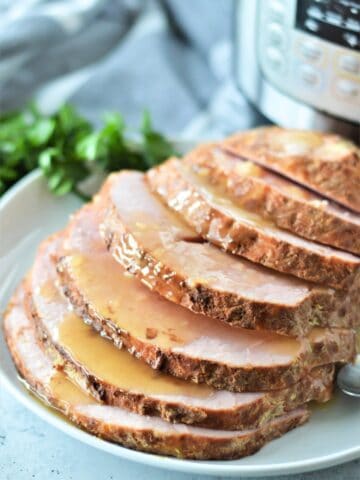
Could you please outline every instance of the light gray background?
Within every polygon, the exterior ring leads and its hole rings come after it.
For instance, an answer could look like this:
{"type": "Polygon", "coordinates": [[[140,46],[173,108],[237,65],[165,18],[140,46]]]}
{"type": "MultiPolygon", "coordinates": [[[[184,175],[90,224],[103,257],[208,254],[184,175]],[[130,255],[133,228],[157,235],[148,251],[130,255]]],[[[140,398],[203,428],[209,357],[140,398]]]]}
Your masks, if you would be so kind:
{"type": "MultiPolygon", "coordinates": [[[[159,1],[123,0],[67,0],[50,1],[38,0],[0,0],[0,112],[23,105],[24,101],[35,94],[44,110],[52,110],[65,99],[69,99],[96,124],[103,110],[120,110],[130,124],[136,124],[143,108],[148,107],[158,128],[173,136],[211,138],[262,123],[266,120],[256,114],[236,89],[231,74],[232,0],[169,0],[159,1]]],[[[152,480],[174,480],[208,478],[168,472],[127,462],[95,450],[66,436],[27,411],[4,391],[0,391],[0,479],[13,480],[83,480],[141,479],[152,480]]],[[[321,472],[290,477],[294,479],[329,480],[360,480],[360,461],[321,472]]]]}

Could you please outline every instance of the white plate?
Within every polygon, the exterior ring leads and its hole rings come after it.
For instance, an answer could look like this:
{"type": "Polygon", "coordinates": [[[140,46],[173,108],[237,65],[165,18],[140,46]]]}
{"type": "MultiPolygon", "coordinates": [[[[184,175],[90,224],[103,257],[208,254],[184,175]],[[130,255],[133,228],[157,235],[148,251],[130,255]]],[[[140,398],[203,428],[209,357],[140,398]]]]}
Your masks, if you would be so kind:
{"type": "MultiPolygon", "coordinates": [[[[19,381],[1,333],[0,338],[0,382],[16,398],[28,408],[55,427],[89,445],[125,459],[157,467],[196,474],[204,474],[222,476],[265,476],[304,472],[327,467],[360,457],[360,401],[339,394],[329,405],[321,408],[316,407],[309,423],[270,443],[257,454],[237,461],[188,461],[142,453],[123,448],[90,435],[65,421],[28,394],[19,381]]],[[[69,195],[65,198],[56,198],[49,194],[39,173],[34,172],[22,180],[3,197],[0,203],[0,306],[2,312],[14,287],[30,265],[39,241],[49,233],[61,228],[67,221],[69,214],[80,206],[79,199],[69,195]]]]}

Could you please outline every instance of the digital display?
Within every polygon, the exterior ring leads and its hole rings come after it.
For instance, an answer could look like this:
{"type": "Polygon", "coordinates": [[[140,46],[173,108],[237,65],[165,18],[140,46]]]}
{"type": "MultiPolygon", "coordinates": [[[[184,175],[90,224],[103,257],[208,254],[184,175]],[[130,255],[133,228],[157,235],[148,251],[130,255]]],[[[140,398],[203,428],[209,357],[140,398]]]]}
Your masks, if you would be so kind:
{"type": "Polygon", "coordinates": [[[296,19],[296,28],[315,35],[320,38],[345,47],[360,51],[360,0],[298,0],[297,4],[296,19]]]}

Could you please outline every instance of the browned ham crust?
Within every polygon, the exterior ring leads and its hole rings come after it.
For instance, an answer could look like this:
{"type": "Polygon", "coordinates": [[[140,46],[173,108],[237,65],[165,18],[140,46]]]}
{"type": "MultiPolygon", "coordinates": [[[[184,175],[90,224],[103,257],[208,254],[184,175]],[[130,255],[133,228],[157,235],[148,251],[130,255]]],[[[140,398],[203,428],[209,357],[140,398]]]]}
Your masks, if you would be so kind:
{"type": "Polygon", "coordinates": [[[229,252],[283,273],[291,274],[305,280],[340,289],[351,288],[355,289],[360,287],[360,258],[333,248],[320,245],[279,229],[256,214],[252,215],[239,208],[220,190],[215,189],[199,175],[195,174],[188,165],[174,158],[159,167],[148,172],[147,177],[152,189],[157,193],[165,204],[180,214],[185,221],[205,239],[229,252]]]}
{"type": "Polygon", "coordinates": [[[290,388],[272,392],[244,394],[215,391],[207,387],[199,386],[175,379],[164,374],[155,374],[151,368],[125,351],[120,352],[112,343],[95,332],[74,314],[69,315],[67,301],[57,292],[55,268],[50,256],[59,246],[61,236],[45,241],[40,248],[27,283],[27,292],[25,298],[26,313],[32,317],[36,326],[39,338],[43,343],[49,356],[67,375],[99,401],[109,405],[122,407],[143,415],[158,416],[168,421],[226,430],[240,430],[258,427],[275,417],[298,407],[311,400],[326,401],[331,397],[334,374],[334,365],[317,367],[290,388]],[[64,325],[70,332],[70,339],[64,331],[64,325]]]}
{"type": "Polygon", "coordinates": [[[356,254],[360,255],[360,215],[339,206],[275,173],[252,162],[226,152],[221,149],[221,144],[205,144],[198,147],[185,156],[184,162],[213,185],[224,190],[225,195],[231,198],[233,202],[246,211],[256,214],[280,228],[290,231],[302,237],[341,249],[356,254]]]}
{"type": "Polygon", "coordinates": [[[73,422],[93,434],[109,441],[118,443],[122,446],[147,452],[193,459],[228,459],[239,458],[255,453],[267,442],[306,422],[310,413],[303,407],[262,425],[259,429],[233,432],[221,430],[206,429],[182,425],[175,425],[153,417],[140,416],[117,407],[96,404],[76,387],[70,384],[66,377],[54,369],[50,360],[40,348],[36,341],[34,328],[25,314],[22,304],[23,291],[19,291],[9,306],[5,317],[4,330],[7,343],[16,367],[30,389],[42,400],[60,411],[73,422]],[[52,380],[56,378],[62,389],[54,388],[52,380]]]}
{"type": "Polygon", "coordinates": [[[65,247],[58,264],[59,279],[65,294],[70,300],[77,313],[117,344],[123,344],[131,352],[155,368],[181,378],[199,383],[206,383],[216,388],[234,391],[263,391],[285,388],[301,379],[311,368],[333,362],[346,361],[354,356],[355,344],[353,331],[342,329],[313,329],[308,337],[297,340],[265,331],[257,332],[232,327],[200,315],[196,315],[179,306],[164,299],[151,292],[134,278],[129,278],[122,268],[111,258],[106,259],[106,252],[96,231],[97,223],[102,216],[99,204],[86,207],[74,218],[67,231],[64,243],[65,247]],[[148,337],[149,328],[156,330],[157,335],[148,337]],[[106,262],[106,269],[98,268],[106,262]],[[94,278],[98,283],[94,290],[94,278]]]}
{"type": "Polygon", "coordinates": [[[97,436],[126,447],[152,453],[192,459],[231,459],[253,454],[267,442],[304,423],[310,416],[305,404],[311,400],[328,401],[337,365],[353,361],[356,353],[355,327],[359,325],[360,259],[333,247],[360,254],[360,165],[359,148],[335,135],[270,127],[239,134],[216,144],[203,146],[190,153],[181,164],[176,158],[144,175],[135,171],[111,175],[95,200],[76,213],[65,230],[42,242],[31,273],[25,278],[13,296],[4,315],[4,333],[12,358],[26,386],[48,405],[55,408],[80,427],[97,436]],[[330,203],[326,197],[346,206],[330,203]]]}
{"type": "Polygon", "coordinates": [[[250,159],[302,184],[331,199],[338,202],[355,211],[360,213],[360,159],[359,148],[354,144],[335,134],[285,129],[278,127],[264,127],[236,134],[226,140],[223,144],[227,150],[243,158],[250,159]]]}
{"type": "Polygon", "coordinates": [[[150,192],[141,174],[134,172],[124,172],[117,175],[112,175],[106,183],[101,193],[107,208],[103,226],[104,240],[115,258],[129,271],[133,273],[152,289],[174,302],[181,304],[195,312],[219,319],[233,325],[254,329],[267,329],[291,335],[300,335],[306,333],[315,325],[351,326],[359,323],[358,308],[358,297],[359,289],[353,288],[349,294],[337,293],[331,289],[322,287],[280,274],[237,257],[231,256],[206,243],[198,243],[199,236],[165,207],[150,192]]]}

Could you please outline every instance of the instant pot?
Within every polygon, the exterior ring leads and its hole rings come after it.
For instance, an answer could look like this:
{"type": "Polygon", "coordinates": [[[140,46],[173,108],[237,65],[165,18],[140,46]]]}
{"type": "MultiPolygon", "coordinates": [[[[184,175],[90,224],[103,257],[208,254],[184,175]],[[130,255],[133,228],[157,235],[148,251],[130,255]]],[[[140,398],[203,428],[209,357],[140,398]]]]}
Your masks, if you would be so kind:
{"type": "Polygon", "coordinates": [[[287,127],[336,131],[359,141],[360,127],[360,0],[238,0],[235,5],[236,33],[235,37],[236,75],[238,86],[259,111],[275,123],[287,127]]]}

